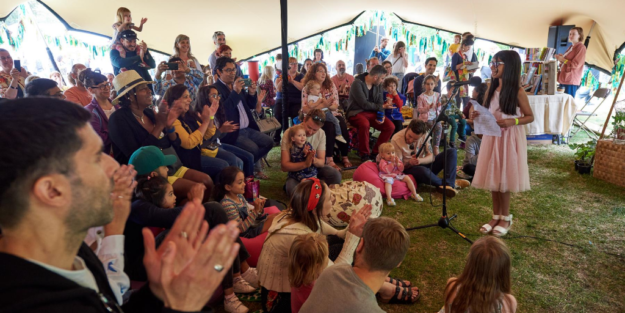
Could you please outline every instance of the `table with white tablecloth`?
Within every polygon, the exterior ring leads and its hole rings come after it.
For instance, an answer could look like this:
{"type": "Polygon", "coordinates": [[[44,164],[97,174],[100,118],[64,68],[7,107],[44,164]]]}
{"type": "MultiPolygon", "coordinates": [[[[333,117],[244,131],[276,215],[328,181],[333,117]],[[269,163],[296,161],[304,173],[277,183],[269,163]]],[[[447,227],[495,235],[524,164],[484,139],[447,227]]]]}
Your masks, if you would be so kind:
{"type": "Polygon", "coordinates": [[[557,94],[555,95],[528,95],[529,103],[534,115],[534,120],[532,123],[525,125],[527,135],[540,135],[544,134],[561,135],[566,135],[572,125],[576,111],[576,106],[573,96],[566,94],[557,94]]]}

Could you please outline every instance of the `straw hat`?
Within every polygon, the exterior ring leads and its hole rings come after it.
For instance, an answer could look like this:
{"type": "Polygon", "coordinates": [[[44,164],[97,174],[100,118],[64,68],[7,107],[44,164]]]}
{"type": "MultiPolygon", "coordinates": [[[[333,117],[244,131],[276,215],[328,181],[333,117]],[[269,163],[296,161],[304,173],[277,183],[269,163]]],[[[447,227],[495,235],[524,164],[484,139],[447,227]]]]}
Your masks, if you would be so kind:
{"type": "Polygon", "coordinates": [[[113,82],[114,89],[117,91],[117,96],[114,100],[118,99],[137,86],[141,84],[154,84],[154,81],[145,81],[134,69],[119,73],[114,79],[113,82]]]}

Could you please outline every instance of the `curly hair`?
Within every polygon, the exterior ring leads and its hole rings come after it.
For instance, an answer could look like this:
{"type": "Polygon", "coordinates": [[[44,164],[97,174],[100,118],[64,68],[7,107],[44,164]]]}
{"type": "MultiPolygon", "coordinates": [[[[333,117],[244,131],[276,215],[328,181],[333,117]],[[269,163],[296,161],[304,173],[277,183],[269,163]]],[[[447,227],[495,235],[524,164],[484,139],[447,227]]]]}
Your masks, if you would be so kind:
{"type": "Polygon", "coordinates": [[[316,72],[320,66],[321,67],[326,71],[326,77],[322,84],[322,88],[330,91],[334,88],[335,88],[334,84],[331,79],[329,73],[328,73],[326,65],[322,63],[313,63],[310,68],[305,75],[305,76],[302,81],[302,84],[305,85],[310,80],[316,80],[315,78],[316,72]]]}

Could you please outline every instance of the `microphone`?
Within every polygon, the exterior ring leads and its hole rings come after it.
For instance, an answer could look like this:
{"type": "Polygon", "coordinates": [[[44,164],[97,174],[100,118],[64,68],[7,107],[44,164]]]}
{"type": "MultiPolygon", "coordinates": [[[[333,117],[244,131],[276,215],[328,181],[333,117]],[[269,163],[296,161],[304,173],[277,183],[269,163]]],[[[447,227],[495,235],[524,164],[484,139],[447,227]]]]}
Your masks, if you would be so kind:
{"type": "Polygon", "coordinates": [[[452,83],[452,87],[457,87],[465,85],[469,85],[474,87],[478,87],[482,82],[481,78],[476,76],[472,77],[471,77],[469,81],[458,82],[452,83]]]}

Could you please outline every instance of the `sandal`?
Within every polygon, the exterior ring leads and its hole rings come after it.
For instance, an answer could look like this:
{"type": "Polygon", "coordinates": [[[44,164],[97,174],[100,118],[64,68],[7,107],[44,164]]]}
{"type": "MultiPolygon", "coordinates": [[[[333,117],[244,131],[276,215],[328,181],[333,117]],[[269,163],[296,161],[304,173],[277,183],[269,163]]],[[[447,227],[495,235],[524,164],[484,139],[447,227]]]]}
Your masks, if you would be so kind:
{"type": "Polygon", "coordinates": [[[348,157],[344,157],[342,158],[343,166],[346,168],[352,167],[354,165],[349,161],[348,157]]]}
{"type": "Polygon", "coordinates": [[[419,293],[414,301],[412,301],[413,292],[412,289],[414,287],[402,287],[396,286],[395,292],[391,299],[388,300],[380,298],[381,301],[388,304],[413,304],[417,302],[420,298],[421,294],[419,289],[415,292],[419,293]],[[398,300],[398,298],[401,291],[401,296],[398,300]]]}
{"type": "Polygon", "coordinates": [[[265,180],[269,179],[269,177],[265,174],[262,172],[256,172],[254,175],[254,177],[258,179],[265,180]]]}
{"type": "Polygon", "coordinates": [[[261,291],[259,288],[256,292],[249,294],[237,294],[237,298],[238,297],[240,301],[247,302],[261,302],[261,291]]]}
{"type": "MultiPolygon", "coordinates": [[[[483,234],[487,234],[491,232],[493,228],[492,227],[491,225],[487,223],[482,226],[479,231],[483,234]]],[[[495,220],[500,220],[500,215],[493,215],[492,219],[495,220]]]]}
{"type": "Polygon", "coordinates": [[[390,279],[388,282],[399,287],[410,287],[411,285],[407,281],[400,279],[394,278],[389,276],[389,280],[390,279]]]}
{"type": "Polygon", "coordinates": [[[493,231],[493,235],[497,237],[501,237],[506,235],[511,227],[513,223],[512,220],[513,215],[511,214],[507,216],[500,216],[503,221],[509,222],[509,226],[505,228],[501,226],[495,226],[493,231]]]}

